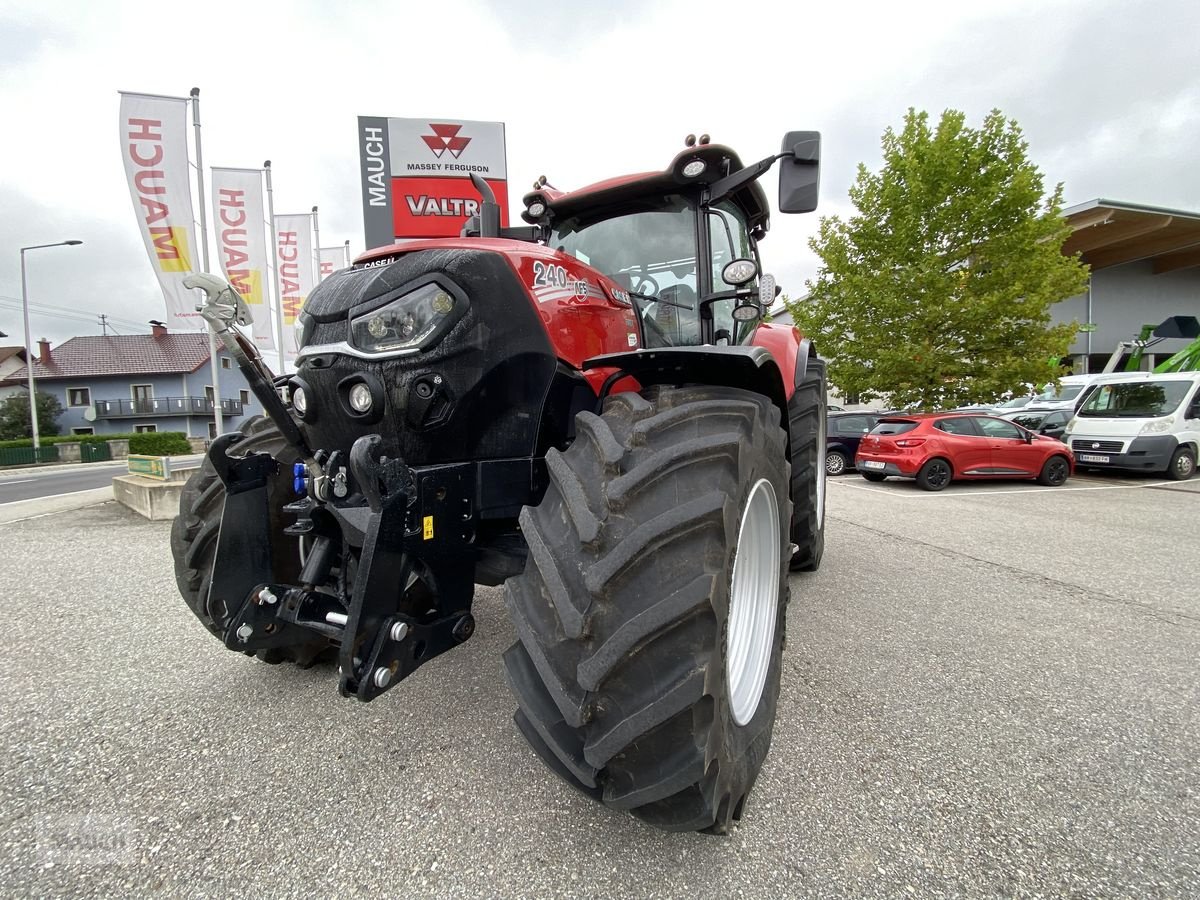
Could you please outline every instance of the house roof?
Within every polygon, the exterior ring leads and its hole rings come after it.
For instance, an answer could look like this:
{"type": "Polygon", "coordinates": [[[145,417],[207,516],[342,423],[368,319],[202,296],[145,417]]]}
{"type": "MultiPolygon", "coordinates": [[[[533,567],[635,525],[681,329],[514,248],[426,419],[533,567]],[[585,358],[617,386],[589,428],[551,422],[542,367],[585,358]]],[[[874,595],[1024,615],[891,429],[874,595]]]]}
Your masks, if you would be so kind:
{"type": "Polygon", "coordinates": [[[4,362],[12,357],[20,355],[24,358],[25,347],[19,346],[6,346],[0,347],[0,363],[4,362]]]}
{"type": "Polygon", "coordinates": [[[1109,200],[1100,198],[1063,210],[1063,214],[1073,231],[1061,248],[1067,256],[1079,252],[1082,260],[1095,270],[1142,260],[1152,261],[1154,275],[1200,266],[1200,213],[1109,200]]]}
{"type": "MultiPolygon", "coordinates": [[[[161,335],[121,335],[76,337],[51,350],[48,361],[37,361],[34,365],[34,376],[39,380],[60,378],[185,373],[193,372],[209,360],[209,341],[206,333],[169,333],[161,335]]],[[[24,368],[11,377],[26,377],[24,368]]]]}

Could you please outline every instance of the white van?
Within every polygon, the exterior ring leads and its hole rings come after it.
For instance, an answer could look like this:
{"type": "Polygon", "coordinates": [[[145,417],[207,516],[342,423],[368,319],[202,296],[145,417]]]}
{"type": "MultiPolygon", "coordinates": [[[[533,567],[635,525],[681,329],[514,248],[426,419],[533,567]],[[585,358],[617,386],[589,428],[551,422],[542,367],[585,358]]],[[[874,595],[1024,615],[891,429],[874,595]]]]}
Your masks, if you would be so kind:
{"type": "Polygon", "coordinates": [[[1142,372],[1105,376],[1096,380],[1090,394],[1068,424],[1063,440],[1073,449],[1078,467],[1163,472],[1173,479],[1184,480],[1194,475],[1200,444],[1200,372],[1163,373],[1142,372]]]}

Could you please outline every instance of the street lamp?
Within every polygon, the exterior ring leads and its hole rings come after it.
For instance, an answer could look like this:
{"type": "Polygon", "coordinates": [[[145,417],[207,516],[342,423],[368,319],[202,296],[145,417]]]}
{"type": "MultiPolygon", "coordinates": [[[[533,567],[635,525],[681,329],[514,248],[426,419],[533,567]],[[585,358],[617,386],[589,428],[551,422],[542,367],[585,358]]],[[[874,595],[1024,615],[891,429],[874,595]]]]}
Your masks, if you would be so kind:
{"type": "Polygon", "coordinates": [[[38,452],[40,448],[40,439],[37,419],[34,368],[35,359],[31,337],[26,281],[25,253],[29,250],[60,246],[73,246],[82,244],[81,240],[69,240],[53,243],[29,246],[20,248],[21,283],[27,363],[29,398],[34,462],[38,462],[38,452]]]}

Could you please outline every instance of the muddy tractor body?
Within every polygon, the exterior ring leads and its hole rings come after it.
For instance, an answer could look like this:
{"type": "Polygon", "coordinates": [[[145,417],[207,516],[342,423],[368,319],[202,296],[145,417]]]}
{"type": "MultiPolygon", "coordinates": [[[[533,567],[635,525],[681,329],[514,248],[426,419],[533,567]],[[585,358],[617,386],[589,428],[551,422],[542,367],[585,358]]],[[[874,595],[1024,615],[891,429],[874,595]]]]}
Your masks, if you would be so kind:
{"type": "Polygon", "coordinates": [[[186,486],[172,536],[178,584],[193,612],[227,648],[271,662],[335,659],[342,694],[370,702],[423,664],[472,637],[474,586],[503,584],[517,640],[504,656],[504,672],[517,698],[516,725],[546,765],[583,793],[665,829],[725,831],[737,816],[767,752],[775,714],[789,569],[816,569],[823,548],[825,383],[823,363],[795,328],[762,321],[777,291],[759,256],[770,209],[758,179],[778,162],[782,211],[809,211],[816,205],[819,136],[793,131],[779,153],[746,167],[726,146],[693,141],[662,171],[618,178],[569,193],[542,184],[524,198],[524,227],[500,228],[498,208],[480,179],[481,208],[456,239],[414,241],[368,252],[313,290],[296,325],[299,353],[295,375],[273,377],[234,327],[243,310],[233,290],[210,278],[204,315],[238,361],[268,415],[214,441],[202,469],[186,486]]]}

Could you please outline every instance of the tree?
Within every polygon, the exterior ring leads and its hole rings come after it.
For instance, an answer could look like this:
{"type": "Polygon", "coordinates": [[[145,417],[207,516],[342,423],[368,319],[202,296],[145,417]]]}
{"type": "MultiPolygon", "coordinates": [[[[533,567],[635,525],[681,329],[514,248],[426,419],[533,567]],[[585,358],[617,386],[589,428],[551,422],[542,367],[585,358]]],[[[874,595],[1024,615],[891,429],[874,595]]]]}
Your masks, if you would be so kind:
{"type": "Polygon", "coordinates": [[[1057,378],[1077,324],[1050,326],[1050,305],[1085,290],[1088,268],[1060,250],[1070,230],[1061,215],[1062,184],[1045,196],[1041,173],[1027,157],[1027,145],[1017,124],[994,109],[977,130],[966,125],[964,113],[947,109],[934,131],[927,113],[909,109],[899,135],[889,127],[882,137],[884,167],[875,174],[861,164],[849,197],[859,212],[845,221],[836,216],[823,218],[810,245],[822,262],[805,302],[785,301],[795,321],[830,361],[830,379],[845,395],[886,399],[895,406],[946,407],[988,401],[1025,383],[1039,385],[1057,378]]]}
{"type": "MultiPolygon", "coordinates": [[[[0,440],[12,440],[32,437],[28,392],[13,395],[0,403],[0,440]]],[[[40,436],[51,436],[59,434],[60,429],[55,420],[65,411],[56,397],[37,391],[36,400],[39,432],[40,436]]]]}

